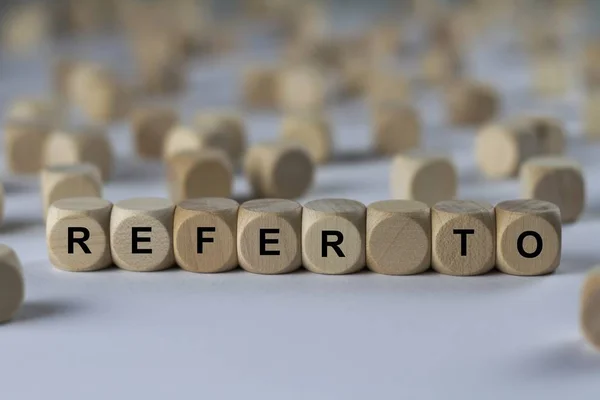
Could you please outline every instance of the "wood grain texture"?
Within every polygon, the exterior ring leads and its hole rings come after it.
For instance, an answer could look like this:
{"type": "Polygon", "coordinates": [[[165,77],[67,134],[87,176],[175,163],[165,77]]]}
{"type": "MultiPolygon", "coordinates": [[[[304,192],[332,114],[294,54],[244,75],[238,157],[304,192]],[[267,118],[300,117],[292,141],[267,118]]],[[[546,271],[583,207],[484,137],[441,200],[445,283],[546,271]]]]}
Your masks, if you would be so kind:
{"type": "Polygon", "coordinates": [[[11,320],[19,309],[24,299],[25,293],[25,284],[22,271],[21,263],[17,255],[11,247],[0,243],[0,324],[11,320]]]}
{"type": "Polygon", "coordinates": [[[162,156],[165,138],[170,130],[176,125],[179,118],[177,112],[170,107],[164,106],[145,106],[134,109],[131,114],[131,131],[135,150],[138,156],[145,159],[160,159],[162,156]]]}
{"type": "Polygon", "coordinates": [[[266,66],[252,66],[246,68],[243,73],[242,80],[242,101],[246,109],[274,109],[278,107],[278,82],[279,72],[276,67],[266,66]]]}
{"type": "Polygon", "coordinates": [[[19,174],[29,174],[39,172],[43,165],[43,155],[45,144],[51,129],[50,125],[45,122],[35,119],[8,119],[4,125],[4,149],[7,167],[11,172],[19,174]]]}
{"type": "Polygon", "coordinates": [[[565,157],[555,156],[533,157],[523,164],[520,171],[521,194],[523,198],[537,199],[551,202],[559,207],[563,223],[573,223],[578,219],[585,207],[585,182],[581,165],[576,161],[565,157]]]}
{"type": "Polygon", "coordinates": [[[476,126],[481,125],[490,121],[499,113],[501,105],[499,94],[490,86],[479,82],[467,81],[463,81],[454,83],[447,88],[445,95],[448,119],[451,124],[461,126],[476,126]]]}
{"type": "Polygon", "coordinates": [[[174,202],[201,197],[231,197],[233,182],[233,167],[227,155],[222,150],[207,148],[201,150],[182,152],[168,159],[166,163],[169,190],[171,198],[174,202]]]}
{"type": "Polygon", "coordinates": [[[585,339],[595,348],[600,351],[600,267],[595,267],[586,277],[581,290],[580,299],[580,309],[579,313],[580,327],[582,333],[585,339]]]}
{"type": "Polygon", "coordinates": [[[100,171],[95,165],[86,163],[80,164],[57,165],[46,167],[41,171],[40,178],[41,182],[40,184],[44,217],[46,217],[48,209],[52,203],[61,199],[73,197],[102,197],[102,183],[100,171]]]}
{"type": "Polygon", "coordinates": [[[366,261],[365,247],[366,237],[366,207],[361,203],[353,200],[341,199],[324,199],[307,202],[304,206],[302,224],[302,258],[304,267],[315,273],[336,275],[353,273],[365,267],[366,261]]]}
{"type": "Polygon", "coordinates": [[[174,255],[172,241],[174,206],[170,201],[160,198],[134,198],[117,202],[113,208],[110,224],[110,235],[111,251],[114,263],[120,268],[137,272],[145,272],[163,270],[174,266],[174,255]],[[139,252],[133,253],[134,247],[139,252]],[[139,238],[136,242],[133,237],[139,238]]]}
{"type": "Polygon", "coordinates": [[[373,147],[377,153],[385,155],[394,155],[418,147],[421,143],[421,120],[417,110],[413,107],[404,103],[392,102],[389,102],[377,105],[373,111],[372,121],[373,147]]]}
{"type": "Polygon", "coordinates": [[[92,197],[75,197],[58,200],[49,207],[46,222],[46,239],[50,261],[55,267],[65,271],[78,272],[95,271],[109,267],[112,263],[110,244],[110,223],[112,207],[112,203],[104,199],[92,197]],[[71,254],[69,250],[69,237],[76,239],[81,238],[85,239],[83,243],[73,242],[71,254]],[[68,229],[75,229],[70,235],[68,229]]]}
{"type": "Polygon", "coordinates": [[[404,154],[396,156],[393,160],[390,181],[390,185],[392,197],[397,199],[414,200],[423,202],[431,206],[443,200],[451,200],[455,198],[458,186],[458,179],[456,170],[452,161],[447,157],[417,153],[411,154],[404,154]]]}
{"type": "Polygon", "coordinates": [[[323,164],[330,160],[333,152],[333,141],[331,128],[331,124],[324,114],[320,113],[297,113],[286,115],[283,119],[280,131],[281,136],[284,140],[300,144],[304,146],[317,164],[323,164]]]}
{"type": "Polygon", "coordinates": [[[429,206],[425,203],[408,200],[383,200],[371,204],[367,207],[366,228],[366,262],[369,269],[375,272],[388,275],[408,275],[422,273],[431,267],[431,218],[429,206]]]}
{"type": "Polygon", "coordinates": [[[292,272],[300,267],[302,263],[302,206],[295,201],[282,199],[259,199],[246,202],[241,205],[238,216],[238,226],[237,241],[238,257],[240,266],[247,271],[259,274],[280,274],[292,272]]]}
{"type": "Polygon", "coordinates": [[[89,125],[85,126],[63,129],[53,131],[49,136],[45,144],[43,154],[44,165],[47,166],[88,163],[95,165],[99,170],[103,181],[109,180],[112,172],[114,159],[112,146],[104,128],[89,125]]]}
{"type": "Polygon", "coordinates": [[[228,271],[238,267],[238,261],[236,240],[237,228],[237,220],[239,205],[236,201],[225,198],[199,198],[180,202],[175,208],[173,235],[175,262],[184,270],[201,273],[215,273],[228,271]],[[214,240],[211,242],[202,242],[201,253],[198,246],[199,233],[204,240],[214,240]],[[201,232],[197,231],[201,227],[201,232]]]}
{"type": "Polygon", "coordinates": [[[275,198],[292,199],[304,195],[311,187],[314,179],[315,169],[314,161],[306,149],[302,146],[294,143],[278,142],[256,144],[249,149],[244,160],[244,173],[248,179],[254,195],[263,198],[275,198]]]}
{"type": "Polygon", "coordinates": [[[499,270],[508,274],[525,276],[542,275],[553,272],[560,265],[561,251],[561,240],[562,234],[560,210],[556,205],[542,200],[526,199],[524,200],[514,200],[502,202],[496,205],[496,223],[497,229],[496,244],[497,254],[496,265],[499,270]]]}
{"type": "Polygon", "coordinates": [[[494,214],[494,207],[489,203],[463,200],[451,200],[437,203],[431,210],[432,232],[432,265],[435,270],[443,274],[462,276],[479,275],[489,272],[494,266],[496,257],[495,252],[496,225],[494,214]]]}

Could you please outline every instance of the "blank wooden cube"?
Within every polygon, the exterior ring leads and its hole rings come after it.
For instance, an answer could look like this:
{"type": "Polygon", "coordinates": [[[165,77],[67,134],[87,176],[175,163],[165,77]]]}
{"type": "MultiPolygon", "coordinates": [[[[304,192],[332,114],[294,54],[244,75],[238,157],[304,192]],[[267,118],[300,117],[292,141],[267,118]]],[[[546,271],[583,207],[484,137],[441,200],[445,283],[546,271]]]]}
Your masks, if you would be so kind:
{"type": "Polygon", "coordinates": [[[560,210],[563,223],[571,223],[576,221],[584,209],[585,201],[585,184],[581,165],[575,161],[561,156],[543,156],[532,158],[523,164],[520,171],[521,191],[522,197],[547,201],[556,204],[560,210]]]}
{"type": "Polygon", "coordinates": [[[195,118],[195,127],[202,133],[204,145],[220,149],[226,153],[234,165],[238,165],[242,157],[246,150],[247,137],[244,122],[240,116],[234,113],[228,112],[199,112],[195,118]]]}
{"type": "Polygon", "coordinates": [[[546,155],[559,155],[565,153],[566,141],[566,134],[564,125],[559,119],[551,117],[534,115],[521,117],[512,122],[520,129],[527,130],[531,130],[538,142],[538,153],[546,155]]]}
{"type": "Polygon", "coordinates": [[[233,183],[233,166],[223,151],[216,149],[207,148],[199,151],[189,151],[180,153],[168,159],[166,163],[168,178],[169,191],[172,199],[176,203],[183,200],[202,197],[227,197],[231,196],[233,183]]]}
{"type": "Polygon", "coordinates": [[[188,271],[202,273],[215,273],[228,271],[237,267],[238,263],[236,239],[237,229],[237,218],[239,205],[236,201],[225,198],[199,198],[182,201],[176,207],[174,217],[173,232],[174,254],[177,265],[188,271]]]}
{"type": "Polygon", "coordinates": [[[410,83],[406,77],[396,72],[376,70],[369,73],[367,88],[367,96],[369,101],[373,107],[392,102],[407,102],[410,98],[410,83]]]}
{"type": "Polygon", "coordinates": [[[373,117],[373,141],[374,147],[377,153],[385,155],[394,155],[411,149],[419,146],[421,142],[421,120],[417,111],[414,107],[401,103],[392,102],[378,105],[374,110],[373,117]]]}
{"type": "Polygon", "coordinates": [[[331,128],[329,120],[321,113],[298,113],[285,116],[282,123],[280,132],[283,139],[303,145],[317,164],[321,164],[325,163],[331,158],[333,151],[333,142],[331,128]]]}
{"type": "Polygon", "coordinates": [[[259,144],[252,146],[247,153],[244,162],[244,171],[255,196],[260,197],[291,199],[304,195],[309,189],[313,182],[315,170],[314,162],[308,152],[303,146],[292,143],[279,143],[275,142],[259,144]]]}
{"type": "Polygon", "coordinates": [[[392,168],[390,185],[393,198],[420,201],[432,206],[439,201],[448,200],[452,200],[456,196],[458,184],[458,177],[453,163],[450,159],[440,156],[414,153],[416,154],[402,154],[395,157],[392,164],[392,168]]]}
{"type": "Polygon", "coordinates": [[[8,169],[13,173],[22,174],[29,174],[38,172],[44,164],[43,159],[44,147],[51,128],[48,124],[38,120],[32,119],[11,119],[6,122],[4,128],[4,150],[8,169]]]}
{"type": "Polygon", "coordinates": [[[477,135],[475,142],[475,150],[477,163],[481,171],[489,178],[507,178],[516,176],[522,163],[533,156],[538,155],[540,151],[539,141],[537,137],[531,129],[527,129],[508,123],[491,124],[483,128],[477,135]]]}
{"type": "Polygon", "coordinates": [[[432,265],[435,270],[444,274],[462,276],[479,275],[489,272],[494,266],[496,255],[495,242],[496,232],[496,225],[493,206],[488,203],[462,200],[451,200],[437,203],[431,210],[432,232],[432,265]]]}
{"type": "Polygon", "coordinates": [[[25,285],[22,270],[21,263],[17,255],[11,247],[0,243],[0,324],[11,320],[19,309],[24,299],[25,293],[25,285]]]}
{"type": "Polygon", "coordinates": [[[500,99],[498,93],[492,87],[482,83],[470,81],[463,81],[451,85],[447,90],[445,99],[449,121],[455,125],[480,125],[490,121],[499,113],[500,105],[500,99]]]}
{"type": "Polygon", "coordinates": [[[168,159],[182,152],[197,151],[208,149],[220,149],[227,155],[232,164],[236,165],[241,155],[245,150],[245,132],[243,127],[237,124],[236,119],[223,118],[210,121],[201,122],[195,126],[191,127],[179,125],[170,130],[165,139],[163,151],[163,158],[168,159]]]}
{"type": "Polygon", "coordinates": [[[99,169],[95,166],[91,164],[70,164],[68,165],[57,165],[46,167],[41,171],[41,188],[43,209],[45,217],[51,204],[60,199],[75,197],[102,197],[102,182],[99,169]]]}
{"type": "Polygon", "coordinates": [[[172,267],[174,263],[174,255],[172,242],[174,206],[172,202],[161,198],[134,198],[117,202],[113,207],[110,223],[110,234],[111,252],[114,263],[122,269],[139,272],[148,272],[162,270],[172,267]]]}
{"type": "Polygon", "coordinates": [[[64,120],[64,111],[60,103],[47,100],[26,98],[22,98],[12,102],[10,105],[6,114],[6,119],[25,120],[36,120],[53,127],[60,125],[64,120]]]}
{"type": "Polygon", "coordinates": [[[587,275],[583,284],[580,296],[580,312],[579,316],[581,332],[588,343],[598,350],[600,350],[600,268],[596,267],[587,275]]]}
{"type": "Polygon", "coordinates": [[[302,263],[302,238],[301,234],[302,224],[302,206],[295,201],[280,199],[258,199],[243,203],[240,207],[238,217],[237,246],[239,263],[242,268],[249,272],[261,274],[280,274],[292,272],[300,267],[302,263]]]}
{"type": "Polygon", "coordinates": [[[319,111],[325,108],[328,99],[329,93],[332,93],[330,81],[326,77],[321,69],[313,66],[299,65],[283,69],[280,73],[277,83],[277,89],[278,103],[281,109],[290,112],[312,112],[319,111]]]}
{"type": "Polygon", "coordinates": [[[138,155],[143,158],[148,159],[160,159],[162,156],[165,138],[169,132],[177,123],[179,117],[176,111],[169,107],[151,106],[149,107],[142,107],[137,109],[132,112],[131,125],[134,146],[138,155]]]}
{"type": "Polygon", "coordinates": [[[431,260],[431,218],[429,205],[421,202],[406,200],[386,200],[373,203],[367,207],[366,228],[366,264],[369,269],[375,272],[388,275],[404,275],[417,274],[425,271],[430,268],[431,260]]]}
{"type": "Polygon", "coordinates": [[[358,201],[343,199],[323,199],[308,202],[304,206],[302,224],[302,259],[304,267],[315,273],[336,275],[353,273],[363,268],[366,263],[365,241],[366,233],[366,207],[358,201]]]}
{"type": "Polygon", "coordinates": [[[59,200],[55,202],[49,207],[46,223],[46,238],[50,261],[57,268],[68,271],[77,272],[95,271],[109,267],[112,263],[112,259],[110,247],[110,224],[112,205],[109,201],[100,198],[90,197],[73,197],[59,200]]]}
{"type": "Polygon", "coordinates": [[[561,251],[561,222],[560,209],[555,204],[540,200],[530,199],[514,200],[502,202],[496,205],[496,225],[497,229],[496,242],[497,255],[496,262],[497,268],[503,272],[514,275],[530,276],[547,274],[552,272],[560,265],[561,251]]]}
{"type": "Polygon", "coordinates": [[[242,100],[245,107],[251,109],[273,109],[278,107],[278,79],[279,73],[278,69],[273,67],[258,66],[249,68],[244,71],[242,86],[242,100]]]}

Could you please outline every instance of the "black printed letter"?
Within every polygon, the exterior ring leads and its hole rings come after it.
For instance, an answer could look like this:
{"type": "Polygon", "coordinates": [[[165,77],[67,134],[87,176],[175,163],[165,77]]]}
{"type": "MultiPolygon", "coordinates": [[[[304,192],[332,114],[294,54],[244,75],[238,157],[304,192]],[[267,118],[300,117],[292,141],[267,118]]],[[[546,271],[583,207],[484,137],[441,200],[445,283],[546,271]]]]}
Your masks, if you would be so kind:
{"type": "Polygon", "coordinates": [[[452,233],[461,235],[461,256],[467,256],[467,235],[476,233],[473,229],[454,229],[452,233]]]}
{"type": "Polygon", "coordinates": [[[153,228],[149,227],[132,227],[132,254],[152,254],[152,248],[144,249],[138,249],[138,243],[143,242],[149,242],[152,240],[148,237],[141,237],[143,238],[138,237],[138,233],[143,232],[151,232],[153,228]]]}
{"type": "Polygon", "coordinates": [[[517,249],[520,255],[525,258],[534,258],[541,254],[543,247],[543,241],[541,235],[534,231],[525,231],[518,237],[517,242],[517,249]],[[533,252],[529,253],[524,250],[523,245],[524,239],[529,236],[535,237],[536,243],[536,248],[533,252]]]}
{"type": "Polygon", "coordinates": [[[203,235],[204,232],[215,232],[217,228],[213,227],[197,227],[197,253],[202,255],[203,251],[203,243],[212,243],[214,242],[214,238],[205,238],[203,235]]]}
{"type": "Polygon", "coordinates": [[[74,244],[77,243],[81,248],[85,254],[91,254],[89,247],[85,243],[90,237],[90,233],[88,229],[83,227],[68,227],[68,254],[74,254],[74,244]],[[74,235],[75,232],[82,233],[82,237],[79,238],[75,238],[74,235]]]}
{"type": "Polygon", "coordinates": [[[327,257],[327,247],[329,246],[333,248],[338,257],[346,257],[342,251],[339,246],[343,241],[343,236],[342,232],[338,231],[330,230],[322,231],[322,257],[327,257]],[[336,236],[336,240],[333,242],[328,242],[327,237],[331,235],[336,236]]]}
{"type": "Polygon", "coordinates": [[[266,244],[278,244],[280,240],[276,239],[267,239],[266,236],[268,234],[277,234],[281,231],[278,229],[260,229],[260,234],[259,238],[260,244],[260,250],[259,255],[280,255],[280,250],[266,250],[266,244]]]}

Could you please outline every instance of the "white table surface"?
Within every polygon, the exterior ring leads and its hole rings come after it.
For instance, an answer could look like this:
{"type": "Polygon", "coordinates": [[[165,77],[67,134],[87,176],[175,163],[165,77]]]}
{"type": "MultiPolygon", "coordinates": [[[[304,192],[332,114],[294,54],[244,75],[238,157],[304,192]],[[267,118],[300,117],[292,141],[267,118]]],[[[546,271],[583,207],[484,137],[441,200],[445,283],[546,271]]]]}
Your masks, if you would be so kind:
{"type": "MultiPolygon", "coordinates": [[[[564,118],[569,128],[568,154],[583,163],[588,187],[586,212],[579,223],[564,227],[562,264],[551,276],[523,278],[494,273],[479,277],[459,278],[430,273],[416,276],[393,277],[364,272],[346,276],[320,276],[303,271],[281,276],[260,276],[240,271],[214,275],[194,274],[175,269],[154,273],[134,273],[113,269],[91,273],[66,273],[53,268],[47,259],[38,180],[2,174],[6,190],[5,218],[0,231],[0,241],[14,247],[23,262],[27,294],[23,307],[13,322],[0,326],[0,399],[76,398],[89,400],[113,398],[162,399],[204,398],[209,399],[494,399],[597,399],[600,394],[600,355],[587,348],[578,330],[578,299],[584,274],[600,259],[600,168],[599,145],[583,141],[580,122],[582,95],[575,89],[562,99],[539,99],[528,89],[528,73],[519,55],[482,46],[469,64],[474,76],[499,85],[505,99],[504,116],[536,110],[564,118]]],[[[336,160],[318,170],[315,186],[303,200],[327,197],[347,197],[367,203],[388,197],[390,160],[373,158],[364,150],[369,144],[368,113],[363,103],[357,102],[334,106],[336,160]]],[[[443,109],[435,93],[419,92],[414,97],[426,121],[423,149],[451,154],[460,172],[460,197],[495,202],[520,197],[518,180],[488,181],[479,174],[473,158],[473,133],[445,127],[443,109]]],[[[135,160],[125,124],[110,128],[117,155],[115,178],[106,186],[105,196],[112,201],[130,197],[167,195],[161,165],[135,160]]],[[[231,105],[237,99],[236,72],[243,67],[243,56],[235,55],[216,60],[194,62],[191,78],[193,90],[179,101],[186,116],[196,109],[231,105]]],[[[19,95],[41,95],[47,92],[46,50],[35,56],[18,60],[4,59],[0,64],[0,111],[4,111],[10,100],[19,95]]],[[[257,113],[247,117],[251,141],[276,137],[280,117],[271,113],[257,113]]],[[[236,195],[243,199],[249,189],[241,176],[236,179],[236,195]]],[[[100,57],[118,59],[123,52],[101,48],[100,57]]],[[[85,42],[79,49],[92,48],[85,42]]]]}

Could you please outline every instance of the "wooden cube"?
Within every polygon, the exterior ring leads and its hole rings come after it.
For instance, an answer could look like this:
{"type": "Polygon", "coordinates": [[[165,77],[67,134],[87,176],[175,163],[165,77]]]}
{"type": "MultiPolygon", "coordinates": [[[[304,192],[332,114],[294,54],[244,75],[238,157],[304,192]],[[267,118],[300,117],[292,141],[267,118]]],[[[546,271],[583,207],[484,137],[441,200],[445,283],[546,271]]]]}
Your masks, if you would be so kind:
{"type": "Polygon", "coordinates": [[[596,267],[587,275],[581,290],[580,299],[580,312],[579,316],[580,322],[580,329],[588,343],[598,350],[600,350],[600,268],[596,267]]]}
{"type": "Polygon", "coordinates": [[[422,68],[423,79],[427,82],[434,85],[450,83],[460,78],[463,70],[463,64],[462,57],[458,51],[452,47],[434,46],[426,51],[422,59],[422,68]]]}
{"type": "Polygon", "coordinates": [[[572,83],[568,64],[563,55],[559,54],[544,54],[546,55],[536,57],[533,62],[533,68],[532,75],[534,88],[539,95],[547,97],[564,96],[567,92],[572,83]]]}
{"type": "Polygon", "coordinates": [[[432,230],[432,265],[435,270],[444,274],[462,276],[479,275],[489,272],[494,266],[496,258],[496,223],[494,213],[494,207],[488,203],[462,200],[451,200],[437,203],[431,210],[432,230]]]}
{"type": "Polygon", "coordinates": [[[134,198],[117,202],[113,207],[110,223],[110,234],[111,252],[114,263],[120,268],[137,272],[147,272],[167,269],[174,265],[173,238],[173,225],[174,205],[170,201],[160,198],[134,198]]]}
{"type": "Polygon", "coordinates": [[[497,251],[496,266],[501,271],[509,274],[527,276],[548,274],[554,271],[560,265],[561,251],[561,222],[560,209],[554,204],[541,200],[528,199],[524,200],[514,200],[502,202],[496,205],[496,247],[497,251]]]}
{"type": "Polygon", "coordinates": [[[406,77],[396,72],[384,70],[376,70],[370,72],[368,76],[367,96],[371,106],[376,107],[388,103],[401,103],[409,101],[411,96],[411,92],[410,83],[406,77]]]}
{"type": "Polygon", "coordinates": [[[112,265],[112,259],[110,247],[110,224],[112,205],[109,201],[100,198],[90,197],[73,197],[59,200],[55,202],[49,207],[46,225],[46,240],[51,263],[57,268],[68,271],[77,272],[95,271],[106,268],[112,265]]]}
{"type": "Polygon", "coordinates": [[[575,161],[561,156],[542,156],[532,158],[523,164],[520,171],[521,191],[522,197],[547,201],[557,205],[560,210],[563,223],[571,223],[576,221],[583,211],[585,204],[585,184],[581,165],[575,161]]]}
{"type": "Polygon", "coordinates": [[[244,162],[244,172],[256,197],[263,197],[291,199],[304,195],[312,185],[315,171],[314,161],[306,149],[302,146],[292,143],[279,143],[275,142],[258,144],[251,147],[246,155],[244,162]]]}
{"type": "Polygon", "coordinates": [[[301,233],[302,225],[302,206],[295,201],[280,199],[261,199],[245,202],[240,207],[238,217],[237,246],[239,263],[242,268],[250,272],[260,274],[280,274],[292,272],[300,267],[302,263],[302,237],[301,233]]]}
{"type": "Polygon", "coordinates": [[[308,202],[304,206],[302,224],[302,259],[304,267],[315,273],[336,275],[353,273],[363,268],[366,263],[365,245],[366,235],[366,207],[357,201],[342,199],[323,199],[308,202]]]}
{"type": "Polygon", "coordinates": [[[491,124],[483,128],[478,134],[475,141],[475,150],[477,163],[481,171],[489,178],[507,178],[516,176],[523,162],[532,157],[540,153],[540,147],[538,138],[531,129],[528,129],[508,123],[502,123],[500,124],[491,124]]]}
{"type": "Polygon", "coordinates": [[[374,109],[373,118],[373,144],[376,152],[383,155],[393,155],[398,154],[419,146],[421,142],[421,119],[416,109],[408,104],[392,102],[390,103],[381,104],[374,109]]]}
{"type": "Polygon", "coordinates": [[[179,118],[177,112],[173,109],[169,107],[152,106],[148,107],[142,107],[132,111],[131,124],[134,146],[138,155],[143,158],[148,159],[160,159],[162,156],[165,138],[171,129],[176,125],[179,118]]]}
{"type": "Polygon", "coordinates": [[[279,107],[283,110],[289,112],[317,112],[324,109],[327,103],[328,98],[333,91],[330,82],[321,69],[315,66],[301,65],[295,65],[292,67],[288,67],[282,70],[278,78],[277,87],[277,94],[279,107]]]}
{"type": "Polygon", "coordinates": [[[249,109],[273,109],[278,107],[278,97],[277,90],[279,73],[278,68],[261,66],[247,68],[244,72],[242,86],[242,101],[245,107],[249,109]]]}
{"type": "Polygon", "coordinates": [[[7,166],[11,172],[19,174],[29,174],[38,172],[44,164],[43,159],[44,147],[51,128],[47,123],[33,119],[11,119],[6,122],[4,128],[4,148],[7,166]]]}
{"type": "Polygon", "coordinates": [[[584,110],[584,132],[589,139],[596,140],[600,139],[600,91],[596,90],[588,94],[588,96],[585,101],[584,110]]]}
{"type": "Polygon", "coordinates": [[[228,112],[201,112],[196,115],[194,126],[202,133],[204,140],[204,145],[220,149],[224,151],[235,166],[239,164],[246,149],[247,138],[245,126],[241,116],[228,112]]]}
{"type": "Polygon", "coordinates": [[[85,126],[81,127],[68,128],[64,130],[55,130],[49,136],[45,144],[44,152],[44,165],[47,166],[89,163],[95,165],[100,171],[101,177],[103,181],[107,181],[111,174],[113,167],[113,150],[111,144],[107,135],[103,128],[92,126],[85,126]]]}
{"type": "Polygon", "coordinates": [[[24,54],[40,48],[40,46],[46,42],[51,35],[51,20],[49,16],[48,4],[41,2],[27,2],[23,3],[4,4],[2,19],[2,23],[0,26],[0,46],[7,50],[7,54],[13,53],[18,54],[24,54]]]}
{"type": "Polygon", "coordinates": [[[180,153],[168,159],[166,163],[170,196],[175,203],[185,200],[202,197],[230,197],[232,192],[233,180],[233,167],[224,152],[220,150],[207,148],[199,151],[189,151],[180,153]]]}
{"type": "Polygon", "coordinates": [[[284,140],[300,144],[305,147],[310,154],[313,160],[318,164],[324,164],[331,158],[333,151],[333,141],[331,128],[329,120],[322,113],[298,113],[285,116],[282,122],[281,129],[281,136],[284,140]]]}
{"type": "Polygon", "coordinates": [[[500,99],[497,91],[490,86],[482,83],[470,81],[462,81],[450,85],[446,92],[445,97],[448,118],[451,124],[461,126],[474,126],[481,125],[493,119],[500,112],[500,99]]]}
{"type": "Polygon", "coordinates": [[[48,209],[55,201],[62,199],[76,197],[102,197],[102,182],[99,169],[95,165],[89,164],[70,164],[66,165],[55,165],[44,168],[41,172],[41,191],[44,216],[46,217],[48,209]]]}
{"type": "Polygon", "coordinates": [[[180,202],[176,207],[174,216],[173,237],[175,261],[182,268],[188,271],[202,273],[215,273],[228,271],[237,267],[238,263],[236,239],[237,229],[237,220],[239,205],[236,201],[225,198],[199,198],[180,202]]]}
{"type": "Polygon", "coordinates": [[[443,200],[452,200],[456,196],[458,184],[458,179],[456,170],[452,161],[446,157],[416,153],[414,154],[402,154],[395,157],[392,164],[392,169],[390,183],[392,198],[421,201],[431,206],[443,200]]]}
{"type": "Polygon", "coordinates": [[[431,267],[431,223],[430,208],[425,203],[407,200],[385,200],[372,203],[367,207],[366,228],[366,264],[369,269],[380,274],[393,275],[404,275],[417,274],[425,271],[431,267]]]}
{"type": "Polygon", "coordinates": [[[0,243],[0,324],[11,320],[19,309],[24,299],[25,293],[25,286],[22,271],[21,263],[17,255],[11,247],[0,243]]]}
{"type": "Polygon", "coordinates": [[[22,98],[12,102],[6,114],[6,119],[23,120],[35,120],[45,124],[51,127],[55,127],[63,123],[64,119],[64,111],[60,103],[47,100],[40,99],[22,98]]]}
{"type": "Polygon", "coordinates": [[[532,131],[536,138],[538,143],[538,153],[545,155],[559,155],[565,153],[566,141],[566,133],[564,125],[559,119],[552,117],[533,115],[518,118],[511,122],[520,129],[532,131]]]}

